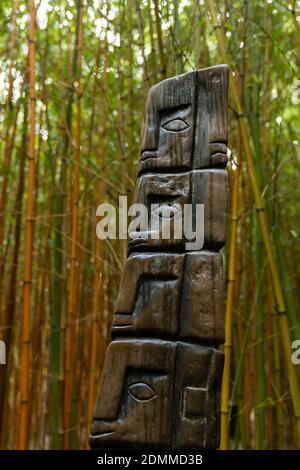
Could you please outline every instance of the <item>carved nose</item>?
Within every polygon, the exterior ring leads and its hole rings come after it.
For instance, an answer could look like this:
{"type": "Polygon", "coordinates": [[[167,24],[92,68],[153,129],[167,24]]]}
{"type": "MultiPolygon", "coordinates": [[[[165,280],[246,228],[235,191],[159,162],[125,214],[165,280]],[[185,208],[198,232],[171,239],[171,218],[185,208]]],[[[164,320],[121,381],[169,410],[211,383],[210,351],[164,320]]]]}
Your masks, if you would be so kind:
{"type": "Polygon", "coordinates": [[[145,152],[145,151],[154,152],[156,151],[158,147],[159,133],[158,121],[154,120],[153,116],[151,119],[149,119],[145,126],[143,136],[141,149],[145,152]]]}

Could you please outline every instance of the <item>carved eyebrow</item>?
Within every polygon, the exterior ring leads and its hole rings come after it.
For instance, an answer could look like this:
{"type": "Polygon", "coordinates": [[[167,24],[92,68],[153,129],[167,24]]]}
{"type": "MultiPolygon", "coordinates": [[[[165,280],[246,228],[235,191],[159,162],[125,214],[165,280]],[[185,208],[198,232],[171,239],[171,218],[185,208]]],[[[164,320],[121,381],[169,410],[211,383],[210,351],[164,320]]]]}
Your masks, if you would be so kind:
{"type": "Polygon", "coordinates": [[[171,107],[166,108],[159,110],[159,115],[161,119],[168,117],[168,118],[172,117],[172,115],[180,111],[181,111],[180,116],[181,114],[181,118],[185,113],[184,113],[186,110],[186,114],[190,111],[191,107],[191,103],[187,104],[183,104],[171,107]]]}

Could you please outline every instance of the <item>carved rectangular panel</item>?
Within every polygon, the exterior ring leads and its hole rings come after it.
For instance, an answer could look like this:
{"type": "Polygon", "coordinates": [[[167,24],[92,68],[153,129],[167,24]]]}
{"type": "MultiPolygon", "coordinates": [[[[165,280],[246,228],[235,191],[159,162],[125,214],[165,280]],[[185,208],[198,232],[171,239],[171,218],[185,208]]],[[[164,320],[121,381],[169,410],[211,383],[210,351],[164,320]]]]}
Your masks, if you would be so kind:
{"type": "MultiPolygon", "coordinates": [[[[207,170],[200,170],[191,172],[192,181],[191,186],[192,194],[191,199],[194,205],[197,204],[204,204],[204,248],[209,248],[220,249],[224,245],[226,238],[226,223],[228,204],[228,175],[227,171],[218,169],[209,169],[207,170]]],[[[197,224],[194,220],[194,226],[197,224]]]]}
{"type": "Polygon", "coordinates": [[[229,74],[227,65],[220,65],[198,71],[198,75],[197,102],[196,107],[197,111],[196,116],[195,132],[194,153],[193,158],[194,168],[219,167],[225,168],[227,161],[227,139],[228,127],[227,120],[228,92],[229,74]]]}
{"type": "Polygon", "coordinates": [[[207,342],[217,345],[224,342],[224,297],[223,266],[221,254],[217,253],[204,251],[197,253],[189,253],[185,255],[185,263],[182,294],[181,309],[180,332],[180,339],[190,339],[207,342]]]}
{"type": "Polygon", "coordinates": [[[172,447],[177,448],[192,448],[213,449],[217,447],[219,443],[219,409],[221,383],[223,367],[223,354],[215,349],[199,345],[184,343],[179,343],[177,350],[176,370],[174,403],[173,426],[174,431],[172,447]]]}

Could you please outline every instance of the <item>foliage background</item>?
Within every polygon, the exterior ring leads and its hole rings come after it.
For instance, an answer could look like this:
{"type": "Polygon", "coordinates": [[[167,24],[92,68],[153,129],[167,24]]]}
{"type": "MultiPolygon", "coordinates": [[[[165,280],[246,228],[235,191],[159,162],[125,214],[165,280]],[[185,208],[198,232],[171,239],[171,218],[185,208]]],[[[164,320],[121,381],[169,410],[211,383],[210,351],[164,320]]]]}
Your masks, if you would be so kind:
{"type": "MultiPolygon", "coordinates": [[[[95,208],[103,201],[117,203],[119,194],[132,195],[146,93],[151,85],[169,76],[222,62],[210,13],[211,3],[215,7],[226,38],[229,64],[238,82],[239,93],[249,125],[259,183],[268,210],[270,234],[286,302],[291,339],[299,339],[300,237],[300,191],[298,186],[300,165],[299,140],[300,61],[299,2],[235,0],[208,2],[204,0],[81,0],[41,1],[2,0],[0,4],[0,161],[1,177],[0,214],[0,336],[7,344],[7,365],[0,368],[1,448],[86,448],[92,412],[120,276],[127,247],[120,241],[99,242],[95,235],[95,208]],[[29,310],[24,299],[24,266],[29,258],[32,263],[29,310]],[[27,211],[31,193],[34,200],[34,232],[32,245],[25,243],[30,223],[27,211]],[[35,50],[30,52],[29,21],[36,6],[35,50]],[[28,178],[31,157],[35,160],[34,181],[28,178]],[[24,318],[29,320],[29,337],[24,336],[24,318]],[[35,122],[30,121],[30,105],[34,101],[35,122]],[[27,385],[29,392],[24,402],[21,393],[27,385]],[[34,145],[34,156],[29,145],[30,137],[34,145]],[[29,362],[21,365],[27,353],[29,362]],[[34,61],[28,61],[29,55],[34,53],[34,61]],[[36,86],[29,81],[35,76],[36,86]]],[[[234,291],[231,305],[233,344],[230,378],[230,447],[235,448],[295,448],[299,447],[272,283],[257,218],[236,108],[230,95],[229,169],[232,182],[236,180],[237,234],[234,262],[234,291]]],[[[229,242],[223,254],[227,265],[230,255],[229,242]]],[[[234,222],[228,218],[229,236],[234,222]]]]}

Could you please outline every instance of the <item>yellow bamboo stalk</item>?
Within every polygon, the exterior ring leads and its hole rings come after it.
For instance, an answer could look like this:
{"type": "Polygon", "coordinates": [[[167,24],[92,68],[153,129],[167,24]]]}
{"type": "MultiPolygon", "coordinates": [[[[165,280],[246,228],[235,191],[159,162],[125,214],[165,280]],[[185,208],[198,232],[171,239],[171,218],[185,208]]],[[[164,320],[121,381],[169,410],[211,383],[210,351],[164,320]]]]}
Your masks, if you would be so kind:
{"type": "MultiPolygon", "coordinates": [[[[263,241],[269,266],[279,319],[279,325],[286,364],[287,374],[292,398],[294,413],[297,424],[298,438],[300,443],[300,394],[297,373],[296,369],[291,360],[291,343],[284,299],[271,241],[269,225],[266,210],[265,203],[260,190],[254,162],[254,156],[250,141],[250,133],[247,121],[238,92],[237,73],[231,75],[230,80],[231,91],[239,119],[242,138],[255,204],[261,228],[263,241]]],[[[221,26],[218,21],[216,8],[214,0],[208,0],[208,4],[212,21],[223,62],[228,63],[227,46],[225,34],[221,26]]]]}
{"type": "Polygon", "coordinates": [[[64,449],[70,449],[70,433],[72,418],[72,394],[74,371],[74,358],[77,314],[76,307],[76,297],[77,249],[78,214],[79,192],[80,147],[81,129],[81,98],[82,94],[81,83],[82,42],[83,36],[83,0],[78,0],[79,15],[78,24],[77,59],[77,74],[78,74],[76,90],[76,102],[77,114],[75,138],[75,168],[72,203],[72,219],[70,269],[70,277],[67,320],[66,341],[65,376],[64,391],[64,449]]]}
{"type": "Polygon", "coordinates": [[[236,257],[237,247],[236,243],[237,235],[238,207],[239,172],[239,167],[236,171],[232,172],[231,185],[231,225],[230,240],[229,263],[227,285],[227,294],[225,324],[225,339],[224,350],[225,358],[222,384],[221,403],[221,440],[220,445],[221,449],[228,449],[229,442],[228,429],[229,407],[230,377],[230,371],[232,348],[232,326],[233,308],[235,288],[236,278],[236,257]]]}
{"type": "Polygon", "coordinates": [[[20,364],[20,409],[19,420],[18,449],[22,450],[26,449],[28,445],[29,417],[29,388],[30,338],[30,303],[32,283],[32,261],[34,210],[35,176],[35,103],[36,99],[35,86],[35,4],[34,0],[29,0],[29,84],[30,106],[30,130],[28,156],[29,161],[28,176],[28,192],[25,238],[25,266],[23,286],[23,300],[22,323],[21,341],[20,364]]]}

